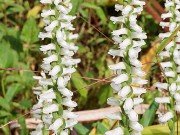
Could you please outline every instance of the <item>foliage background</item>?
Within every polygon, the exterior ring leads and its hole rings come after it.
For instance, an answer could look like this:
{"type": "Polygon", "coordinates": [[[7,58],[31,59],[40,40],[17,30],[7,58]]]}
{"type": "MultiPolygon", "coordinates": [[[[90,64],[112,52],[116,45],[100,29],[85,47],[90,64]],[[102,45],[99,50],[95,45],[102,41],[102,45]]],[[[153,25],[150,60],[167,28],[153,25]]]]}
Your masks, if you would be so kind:
{"type": "MultiPolygon", "coordinates": [[[[17,118],[22,128],[11,131],[8,125],[0,128],[0,132],[4,135],[14,134],[18,132],[22,135],[30,134],[25,123],[25,118],[31,117],[30,116],[29,112],[32,106],[36,102],[36,98],[32,93],[32,88],[36,83],[32,77],[35,73],[38,75],[41,70],[40,66],[43,56],[39,49],[40,45],[45,43],[39,42],[38,35],[39,31],[44,27],[40,17],[40,13],[43,7],[39,2],[39,0],[0,0],[0,125],[3,125],[17,118]]],[[[69,85],[70,88],[74,90],[74,100],[78,101],[79,106],[75,111],[102,108],[107,106],[106,102],[107,98],[113,95],[112,90],[108,82],[98,82],[89,78],[106,78],[112,75],[111,71],[108,69],[108,65],[118,61],[118,59],[112,59],[107,53],[109,49],[113,47],[113,43],[111,39],[111,33],[113,30],[118,28],[118,26],[113,24],[109,19],[112,15],[116,16],[119,14],[114,11],[114,4],[118,2],[121,3],[121,0],[115,2],[115,0],[72,0],[74,7],[71,13],[78,16],[74,23],[76,27],[76,32],[79,33],[79,39],[77,42],[79,49],[78,53],[76,57],[81,58],[82,62],[78,65],[78,71],[72,76],[72,81],[69,85]]],[[[152,62],[155,56],[154,52],[158,43],[157,38],[158,34],[163,31],[158,25],[159,21],[158,18],[162,12],[162,9],[157,10],[152,6],[153,0],[149,0],[149,7],[154,11],[145,10],[142,15],[138,17],[138,22],[148,34],[147,46],[144,46],[141,56],[142,62],[148,64],[144,64],[144,70],[148,73],[147,77],[150,83],[147,85],[151,86],[154,81],[162,79],[157,65],[149,63],[147,62],[152,62]],[[158,13],[154,16],[151,16],[153,12],[158,13]]],[[[95,135],[103,135],[105,131],[112,127],[113,123],[105,119],[101,121],[92,123],[78,124],[72,134],[84,135],[88,134],[95,135]]],[[[145,96],[145,103],[152,104],[152,108],[142,116],[141,122],[146,126],[157,124],[156,121],[152,122],[155,118],[155,113],[158,105],[153,102],[155,96],[159,93],[151,87],[150,90],[145,96]]],[[[163,1],[159,0],[158,3],[163,10],[163,1]]],[[[151,130],[148,129],[147,133],[151,134],[151,130]]]]}

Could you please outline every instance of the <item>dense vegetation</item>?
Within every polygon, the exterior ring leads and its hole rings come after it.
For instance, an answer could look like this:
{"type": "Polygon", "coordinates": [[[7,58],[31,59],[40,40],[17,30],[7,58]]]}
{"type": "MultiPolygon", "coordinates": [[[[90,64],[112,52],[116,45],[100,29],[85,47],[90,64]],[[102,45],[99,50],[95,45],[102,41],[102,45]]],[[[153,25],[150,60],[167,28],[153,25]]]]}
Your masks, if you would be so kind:
{"type": "MultiPolygon", "coordinates": [[[[43,55],[39,50],[40,45],[44,44],[38,39],[38,35],[43,26],[40,14],[43,7],[39,2],[39,0],[0,0],[0,126],[1,124],[0,132],[5,135],[16,134],[18,132],[22,135],[29,134],[30,130],[25,122],[25,118],[31,118],[30,112],[32,105],[36,103],[36,98],[32,91],[32,89],[36,83],[32,76],[39,75],[41,69],[40,65],[43,57],[43,55]],[[12,130],[11,123],[7,124],[13,120],[17,120],[19,123],[21,128],[16,128],[12,130]]],[[[107,98],[113,95],[112,89],[109,82],[112,75],[112,73],[107,66],[119,60],[117,59],[113,59],[108,54],[109,49],[114,47],[111,38],[111,32],[119,27],[119,26],[112,23],[109,18],[113,15],[117,17],[118,13],[114,11],[114,4],[123,1],[111,0],[71,0],[74,6],[71,14],[77,16],[74,25],[76,29],[75,32],[79,34],[79,38],[76,44],[79,48],[76,57],[81,59],[81,63],[78,65],[77,72],[73,74],[71,82],[68,87],[74,90],[74,99],[79,104],[75,111],[87,110],[103,108],[107,107],[107,98]],[[105,81],[104,78],[108,78],[105,81]]],[[[163,76],[160,72],[160,68],[157,61],[153,61],[156,57],[155,51],[160,42],[158,35],[167,29],[162,29],[159,25],[160,20],[160,15],[164,12],[163,1],[148,0],[148,2],[142,15],[138,17],[138,23],[148,35],[148,39],[146,41],[147,45],[143,47],[143,51],[140,58],[143,64],[143,70],[147,73],[148,85],[148,92],[143,96],[145,100],[145,104],[151,104],[150,108],[142,115],[141,122],[145,127],[155,125],[157,124],[156,111],[158,108],[158,104],[154,102],[154,97],[158,96],[159,92],[153,87],[153,83],[163,80],[163,76]]],[[[104,135],[105,132],[113,127],[117,123],[104,119],[97,122],[89,122],[81,124],[77,124],[72,134],[84,135],[88,134],[95,135],[104,135]]],[[[167,127],[158,125],[160,126],[145,128],[144,134],[152,134],[156,132],[167,134],[169,131],[167,127]]]]}

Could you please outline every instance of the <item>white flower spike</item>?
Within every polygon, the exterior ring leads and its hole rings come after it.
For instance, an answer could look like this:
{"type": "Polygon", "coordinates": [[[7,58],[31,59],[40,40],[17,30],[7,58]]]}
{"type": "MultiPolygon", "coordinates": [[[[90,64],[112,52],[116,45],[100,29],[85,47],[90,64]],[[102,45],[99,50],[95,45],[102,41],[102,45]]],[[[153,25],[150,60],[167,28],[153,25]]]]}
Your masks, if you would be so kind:
{"type": "Polygon", "coordinates": [[[34,92],[38,97],[38,103],[33,106],[33,116],[42,120],[42,123],[37,126],[36,131],[31,132],[31,135],[42,135],[44,130],[50,132],[46,134],[61,135],[66,135],[70,134],[68,128],[72,129],[75,124],[77,124],[77,119],[76,121],[77,116],[72,112],[73,108],[77,106],[76,102],[72,101],[73,92],[67,89],[67,85],[71,78],[71,74],[75,72],[75,68],[80,61],[80,59],[73,59],[72,56],[77,52],[78,48],[74,43],[74,39],[78,39],[78,34],[73,34],[71,30],[74,30],[72,23],[71,22],[77,17],[69,15],[69,13],[72,9],[72,5],[69,0],[40,0],[41,4],[48,5],[46,9],[42,11],[41,16],[45,24],[44,31],[39,33],[39,38],[43,40],[48,39],[53,39],[52,42],[46,45],[41,45],[40,50],[47,56],[43,60],[43,62],[41,66],[43,70],[41,76],[37,76],[33,77],[39,82],[38,87],[34,88],[34,92]],[[58,100],[60,95],[63,101],[58,100]],[[64,113],[58,113],[62,111],[64,113]]]}
{"type": "MultiPolygon", "coordinates": [[[[143,84],[147,84],[147,80],[144,79],[146,73],[142,71],[142,64],[138,58],[141,51],[141,47],[147,43],[143,40],[147,38],[146,34],[144,33],[142,29],[137,23],[137,17],[143,10],[143,5],[145,5],[145,0],[133,0],[131,1],[126,1],[126,6],[117,4],[116,3],[115,8],[116,12],[121,11],[122,16],[118,17],[111,17],[112,23],[121,23],[121,28],[112,32],[114,43],[118,48],[117,50],[113,49],[109,50],[109,54],[115,57],[122,57],[123,61],[116,64],[110,65],[109,67],[112,71],[118,75],[112,79],[111,87],[112,87],[116,96],[107,99],[107,103],[112,106],[119,106],[124,114],[123,114],[129,122],[131,124],[125,126],[130,128],[127,129],[132,135],[139,135],[143,129],[142,125],[138,123],[138,114],[134,111],[134,107],[139,104],[143,102],[143,100],[140,96],[145,93],[146,93],[146,89],[142,88],[143,84]],[[137,85],[139,87],[133,87],[137,85]]],[[[118,135],[125,134],[121,127],[117,127],[117,128],[112,130],[105,133],[105,135],[118,135]]],[[[116,115],[116,117],[109,117],[109,118],[118,120],[124,123],[122,119],[116,115]]]]}

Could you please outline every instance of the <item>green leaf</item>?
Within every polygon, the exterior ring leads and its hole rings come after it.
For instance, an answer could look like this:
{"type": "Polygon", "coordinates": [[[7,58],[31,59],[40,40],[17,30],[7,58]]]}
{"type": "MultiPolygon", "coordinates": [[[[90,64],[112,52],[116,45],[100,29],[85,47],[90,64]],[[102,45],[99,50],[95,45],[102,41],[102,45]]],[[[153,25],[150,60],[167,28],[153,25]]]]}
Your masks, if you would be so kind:
{"type": "MultiPolygon", "coordinates": [[[[142,135],[170,135],[170,131],[168,125],[164,125],[160,124],[162,125],[157,125],[146,127],[144,129],[142,133],[142,135]]],[[[180,123],[179,121],[178,123],[178,127],[177,125],[177,121],[175,124],[175,133],[177,133],[177,126],[179,130],[180,129],[180,123]]],[[[180,130],[179,131],[178,129],[178,134],[180,134],[180,130]]]]}
{"type": "Polygon", "coordinates": [[[25,23],[22,30],[21,35],[21,40],[29,44],[32,44],[38,41],[38,37],[39,29],[36,23],[36,20],[33,18],[29,18],[25,23]]]}
{"type": "Polygon", "coordinates": [[[18,122],[20,125],[20,130],[21,128],[20,135],[28,135],[28,131],[26,125],[26,124],[24,116],[20,116],[22,117],[19,117],[18,122]]]}
{"type": "Polygon", "coordinates": [[[20,36],[20,32],[19,29],[15,28],[8,28],[7,31],[7,35],[4,36],[4,39],[8,41],[10,44],[12,49],[16,50],[18,52],[22,52],[23,50],[23,46],[21,42],[20,36]]]}
{"type": "Polygon", "coordinates": [[[110,85],[108,84],[103,86],[102,86],[98,94],[98,99],[99,97],[98,104],[102,105],[106,104],[107,100],[108,97],[112,96],[112,89],[110,85]]]}
{"type": "Polygon", "coordinates": [[[6,14],[10,14],[22,12],[25,10],[23,6],[16,4],[11,5],[8,9],[7,8],[6,14]]]}
{"type": "Polygon", "coordinates": [[[0,118],[5,117],[11,116],[11,113],[10,113],[6,111],[0,110],[0,118]]]}
{"type": "Polygon", "coordinates": [[[97,125],[97,132],[100,134],[104,135],[107,130],[108,132],[108,129],[100,122],[98,122],[97,125]]]}
{"type": "Polygon", "coordinates": [[[5,97],[8,102],[12,101],[12,100],[16,95],[16,93],[17,95],[19,91],[20,92],[23,88],[23,86],[17,83],[13,84],[9,87],[5,96],[5,97]]]}
{"type": "Polygon", "coordinates": [[[7,100],[1,97],[0,98],[0,106],[6,110],[9,111],[11,110],[10,104],[7,102],[7,100]]]}
{"type": "Polygon", "coordinates": [[[26,99],[25,99],[21,101],[20,104],[22,109],[28,109],[32,107],[32,104],[30,100],[26,99]]]}
{"type": "Polygon", "coordinates": [[[84,82],[84,81],[81,76],[78,72],[77,72],[73,74],[72,77],[72,82],[74,86],[77,90],[81,97],[80,98],[81,103],[85,104],[87,99],[88,91],[85,87],[88,85],[84,82]]]}
{"type": "Polygon", "coordinates": [[[18,57],[17,52],[10,48],[10,46],[9,42],[6,42],[5,40],[1,40],[3,41],[0,41],[0,49],[1,47],[0,52],[0,67],[3,68],[14,67],[14,66],[17,62],[18,61],[18,57]]]}
{"type": "Polygon", "coordinates": [[[102,23],[105,24],[107,23],[107,19],[105,14],[103,10],[100,6],[98,6],[93,3],[84,2],[82,5],[82,6],[87,8],[94,9],[96,11],[97,15],[101,20],[102,23]]]}
{"type": "Polygon", "coordinates": [[[84,0],[71,0],[71,2],[73,5],[73,7],[70,13],[71,15],[75,15],[78,11],[81,4],[84,0]]]}
{"type": "Polygon", "coordinates": [[[169,37],[164,39],[160,44],[157,50],[157,54],[159,54],[173,39],[174,41],[174,39],[179,31],[180,31],[180,27],[179,25],[169,37]]]}
{"type": "Polygon", "coordinates": [[[144,127],[148,126],[152,124],[155,118],[156,112],[159,106],[159,104],[154,101],[153,101],[151,105],[150,106],[143,115],[140,121],[140,122],[144,127]]]}
{"type": "Polygon", "coordinates": [[[89,131],[90,130],[81,124],[79,123],[74,126],[74,127],[78,134],[79,135],[88,135],[89,131]]]}

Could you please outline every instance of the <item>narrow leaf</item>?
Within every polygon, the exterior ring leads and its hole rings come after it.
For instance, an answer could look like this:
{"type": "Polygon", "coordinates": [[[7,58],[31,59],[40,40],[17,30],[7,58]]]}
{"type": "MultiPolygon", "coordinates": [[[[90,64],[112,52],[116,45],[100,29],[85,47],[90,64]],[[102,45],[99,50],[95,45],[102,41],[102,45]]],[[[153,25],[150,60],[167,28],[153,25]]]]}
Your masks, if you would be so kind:
{"type": "Polygon", "coordinates": [[[159,104],[154,101],[153,101],[151,105],[150,106],[143,115],[140,121],[140,122],[144,127],[148,126],[152,124],[155,118],[156,112],[159,106],[159,104]]]}

